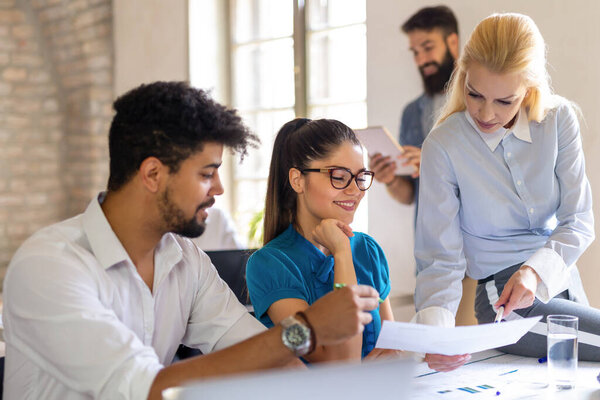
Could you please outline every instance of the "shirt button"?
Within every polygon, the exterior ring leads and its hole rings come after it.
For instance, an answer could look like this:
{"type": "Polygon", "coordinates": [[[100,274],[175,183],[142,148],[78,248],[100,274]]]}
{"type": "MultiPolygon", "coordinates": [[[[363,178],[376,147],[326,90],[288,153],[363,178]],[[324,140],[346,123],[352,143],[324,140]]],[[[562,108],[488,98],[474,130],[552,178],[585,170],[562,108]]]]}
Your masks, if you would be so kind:
{"type": "Polygon", "coordinates": [[[517,182],[517,185],[521,185],[522,183],[521,179],[520,181],[519,179],[517,182]]]}
{"type": "Polygon", "coordinates": [[[507,157],[511,157],[512,153],[510,152],[508,152],[507,155],[507,157]]]}
{"type": "Polygon", "coordinates": [[[532,215],[534,212],[534,208],[530,208],[529,211],[532,215]]]}

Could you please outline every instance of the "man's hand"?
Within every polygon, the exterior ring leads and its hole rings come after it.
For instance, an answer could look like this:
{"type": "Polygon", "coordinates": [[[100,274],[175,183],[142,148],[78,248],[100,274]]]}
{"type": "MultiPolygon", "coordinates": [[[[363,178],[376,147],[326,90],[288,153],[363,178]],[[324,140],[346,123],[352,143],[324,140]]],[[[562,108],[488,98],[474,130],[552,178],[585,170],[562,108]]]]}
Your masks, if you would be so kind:
{"type": "Polygon", "coordinates": [[[425,360],[428,364],[429,368],[433,369],[440,372],[448,372],[458,368],[467,362],[472,358],[470,354],[457,355],[451,356],[436,354],[426,354],[425,360]]]}
{"type": "Polygon", "coordinates": [[[413,179],[414,178],[420,177],[421,148],[417,147],[408,145],[403,146],[404,152],[402,155],[404,161],[402,165],[406,166],[407,165],[411,165],[415,168],[415,172],[411,175],[413,179]]]}
{"type": "Polygon", "coordinates": [[[365,325],[371,322],[372,316],[368,311],[376,309],[378,305],[379,294],[374,288],[364,285],[353,285],[344,287],[329,293],[317,300],[305,311],[308,321],[312,326],[315,332],[317,345],[331,345],[340,343],[363,332],[365,325]]]}
{"type": "Polygon", "coordinates": [[[379,152],[369,158],[369,169],[375,173],[374,178],[379,182],[386,184],[390,184],[395,178],[395,174],[397,167],[396,161],[392,160],[390,156],[383,157],[379,152]]]}
{"type": "Polygon", "coordinates": [[[541,280],[538,274],[529,266],[523,265],[513,274],[505,285],[500,297],[493,307],[497,308],[504,305],[504,312],[503,316],[507,315],[514,310],[528,307],[533,304],[538,285],[541,280]]]}
{"type": "MultiPolygon", "coordinates": [[[[152,383],[148,399],[159,400],[162,392],[167,387],[179,386],[190,381],[208,377],[214,377],[272,368],[281,368],[296,360],[293,353],[281,342],[281,325],[238,343],[223,349],[175,363],[160,370],[152,383]]],[[[340,344],[362,333],[364,326],[373,319],[368,311],[376,309],[379,295],[373,287],[353,285],[336,290],[325,295],[304,311],[305,318],[313,327],[317,346],[340,344]]],[[[360,346],[357,352],[360,358],[360,346]]]]}

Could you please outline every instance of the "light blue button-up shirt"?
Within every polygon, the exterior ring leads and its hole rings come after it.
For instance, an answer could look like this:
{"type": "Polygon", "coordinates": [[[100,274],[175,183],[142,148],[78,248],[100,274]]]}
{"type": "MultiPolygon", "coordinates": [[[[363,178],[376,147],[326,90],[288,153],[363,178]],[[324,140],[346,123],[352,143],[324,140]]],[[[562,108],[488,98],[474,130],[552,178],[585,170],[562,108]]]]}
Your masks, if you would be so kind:
{"type": "Polygon", "coordinates": [[[423,146],[419,206],[415,243],[415,253],[418,271],[415,298],[418,322],[451,325],[461,297],[461,281],[465,273],[475,279],[482,279],[513,265],[524,262],[535,270],[542,279],[535,296],[545,302],[567,288],[571,288],[577,273],[574,263],[594,239],[594,228],[591,191],[585,172],[585,165],[577,117],[569,105],[563,104],[549,112],[541,123],[527,121],[526,110],[521,110],[513,127],[487,134],[480,131],[467,112],[455,113],[430,133],[423,146]]]}

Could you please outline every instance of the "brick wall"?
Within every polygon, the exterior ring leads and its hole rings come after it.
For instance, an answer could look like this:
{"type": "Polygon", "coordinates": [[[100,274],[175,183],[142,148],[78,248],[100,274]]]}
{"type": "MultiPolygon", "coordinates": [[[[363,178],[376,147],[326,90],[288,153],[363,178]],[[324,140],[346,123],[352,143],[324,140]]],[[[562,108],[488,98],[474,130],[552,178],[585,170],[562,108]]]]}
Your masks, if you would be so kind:
{"type": "Polygon", "coordinates": [[[0,279],[4,276],[5,269],[13,253],[24,239],[41,227],[81,212],[95,193],[105,187],[108,166],[107,133],[112,113],[113,85],[112,17],[110,0],[0,0],[0,279]]]}

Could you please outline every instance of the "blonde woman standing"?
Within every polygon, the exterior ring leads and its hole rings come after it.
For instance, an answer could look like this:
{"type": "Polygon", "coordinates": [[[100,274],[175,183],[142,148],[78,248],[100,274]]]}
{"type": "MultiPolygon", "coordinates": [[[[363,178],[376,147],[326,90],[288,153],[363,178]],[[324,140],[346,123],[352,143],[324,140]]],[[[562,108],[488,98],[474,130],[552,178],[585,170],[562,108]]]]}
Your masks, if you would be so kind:
{"type": "MultiPolygon", "coordinates": [[[[580,316],[580,330],[591,334],[600,332],[600,310],[589,307],[575,263],[594,238],[591,190],[585,172],[585,164],[575,106],[552,92],[546,66],[545,43],[532,18],[518,14],[495,14],[480,22],[466,44],[452,79],[448,101],[437,124],[424,143],[421,170],[421,186],[415,248],[418,270],[416,289],[417,322],[451,326],[461,297],[461,281],[465,273],[478,281],[475,309],[479,323],[492,322],[499,307],[504,306],[503,319],[508,320],[543,315],[541,322],[517,343],[500,349],[511,353],[539,357],[546,354],[545,317],[550,314],[567,314],[580,316]]],[[[451,370],[463,364],[469,356],[426,355],[430,367],[440,370],[451,370]]],[[[579,348],[579,359],[600,361],[600,350],[582,343],[579,348]]]]}

